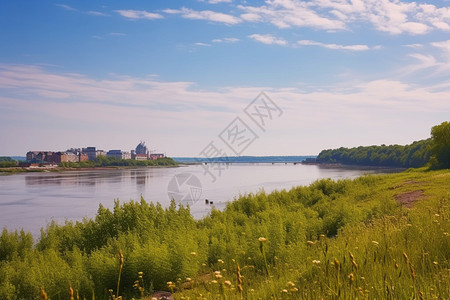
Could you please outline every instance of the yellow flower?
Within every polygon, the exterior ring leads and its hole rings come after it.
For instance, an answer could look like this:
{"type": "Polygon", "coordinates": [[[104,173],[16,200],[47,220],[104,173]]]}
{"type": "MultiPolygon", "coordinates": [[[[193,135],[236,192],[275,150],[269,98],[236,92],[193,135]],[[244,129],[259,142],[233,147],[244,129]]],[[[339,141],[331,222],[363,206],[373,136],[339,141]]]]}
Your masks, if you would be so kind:
{"type": "Polygon", "coordinates": [[[259,240],[259,242],[263,243],[267,241],[267,239],[263,237],[261,237],[257,240],[259,240]]]}

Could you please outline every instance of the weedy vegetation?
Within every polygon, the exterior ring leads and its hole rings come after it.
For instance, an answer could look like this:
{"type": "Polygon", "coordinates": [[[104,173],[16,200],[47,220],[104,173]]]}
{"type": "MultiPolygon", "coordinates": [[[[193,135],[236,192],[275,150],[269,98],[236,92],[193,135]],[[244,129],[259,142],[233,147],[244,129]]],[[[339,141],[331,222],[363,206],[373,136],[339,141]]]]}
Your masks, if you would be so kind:
{"type": "Polygon", "coordinates": [[[174,202],[167,208],[141,200],[121,203],[117,200],[111,210],[100,205],[96,218],[62,224],[51,223],[41,231],[40,237],[35,243],[29,233],[4,230],[0,236],[0,299],[92,299],[150,299],[155,290],[171,291],[176,299],[450,299],[450,217],[449,204],[450,170],[431,171],[423,169],[410,170],[398,174],[365,176],[352,180],[319,180],[308,186],[273,192],[243,195],[228,204],[223,211],[214,210],[201,220],[194,220],[187,207],[178,207],[174,202]]]}

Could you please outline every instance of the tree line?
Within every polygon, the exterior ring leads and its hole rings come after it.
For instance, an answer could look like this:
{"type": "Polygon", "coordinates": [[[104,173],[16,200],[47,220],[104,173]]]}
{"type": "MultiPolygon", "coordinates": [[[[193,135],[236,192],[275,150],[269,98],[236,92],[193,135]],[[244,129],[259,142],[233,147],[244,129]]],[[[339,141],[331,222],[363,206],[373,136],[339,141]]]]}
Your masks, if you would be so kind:
{"type": "Polygon", "coordinates": [[[348,148],[343,147],[336,149],[330,149],[321,151],[317,158],[317,163],[340,163],[348,165],[386,166],[389,167],[402,167],[406,168],[415,167],[415,168],[425,166],[430,159],[431,155],[430,149],[431,139],[427,139],[425,140],[417,141],[405,146],[399,145],[363,146],[348,148]]]}
{"type": "Polygon", "coordinates": [[[318,163],[339,163],[349,165],[383,166],[392,167],[414,168],[423,167],[427,165],[432,168],[450,168],[450,122],[444,122],[439,125],[433,126],[431,130],[431,138],[424,140],[416,141],[411,144],[403,146],[399,145],[363,146],[351,148],[346,148],[330,149],[321,151],[316,159],[318,163]]]}

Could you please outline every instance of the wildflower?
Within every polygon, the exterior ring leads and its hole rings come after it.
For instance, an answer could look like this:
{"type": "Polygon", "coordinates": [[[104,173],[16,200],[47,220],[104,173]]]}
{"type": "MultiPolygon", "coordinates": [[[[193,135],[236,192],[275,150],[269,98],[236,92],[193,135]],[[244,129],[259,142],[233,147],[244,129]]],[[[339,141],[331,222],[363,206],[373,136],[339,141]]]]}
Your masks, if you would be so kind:
{"type": "Polygon", "coordinates": [[[352,282],[354,281],[354,277],[353,273],[350,273],[348,276],[349,281],[352,282]]]}
{"type": "Polygon", "coordinates": [[[294,287],[293,287],[289,290],[292,292],[298,292],[298,288],[294,287]]]}
{"type": "Polygon", "coordinates": [[[320,260],[313,260],[312,263],[316,265],[319,265],[321,263],[320,260]]]}
{"type": "Polygon", "coordinates": [[[224,264],[224,261],[222,259],[218,259],[218,263],[223,264],[224,264]]]}
{"type": "Polygon", "coordinates": [[[263,243],[267,241],[267,239],[263,237],[261,237],[257,240],[259,240],[259,242],[263,243]]]}
{"type": "Polygon", "coordinates": [[[434,266],[435,265],[438,265],[438,262],[437,261],[433,261],[434,266]]]}
{"type": "Polygon", "coordinates": [[[216,280],[212,280],[211,283],[213,284],[217,284],[219,282],[216,280]]]}
{"type": "Polygon", "coordinates": [[[225,283],[224,284],[230,287],[231,287],[232,283],[231,285],[231,281],[227,280],[223,282],[225,283]]]}
{"type": "Polygon", "coordinates": [[[223,276],[221,274],[217,274],[214,276],[218,279],[221,279],[223,276]]]}
{"type": "Polygon", "coordinates": [[[283,293],[288,293],[287,289],[283,289],[282,292],[283,293]]]}
{"type": "Polygon", "coordinates": [[[195,256],[198,254],[195,252],[190,252],[190,255],[195,256]]]}
{"type": "Polygon", "coordinates": [[[43,300],[47,300],[47,295],[42,286],[40,289],[40,295],[43,300]]]}
{"type": "Polygon", "coordinates": [[[335,267],[337,270],[338,271],[340,271],[340,263],[335,257],[334,259],[334,263],[335,267]]]}
{"type": "Polygon", "coordinates": [[[142,276],[143,274],[143,272],[137,272],[139,273],[137,274],[142,276]]]}
{"type": "Polygon", "coordinates": [[[220,275],[222,273],[219,271],[215,271],[215,273],[214,271],[215,275],[220,275]]]}
{"type": "Polygon", "coordinates": [[[315,242],[311,241],[307,241],[307,244],[310,245],[315,245],[315,242]]]}
{"type": "Polygon", "coordinates": [[[290,280],[287,284],[292,287],[293,287],[296,285],[291,281],[290,280]]]}
{"type": "Polygon", "coordinates": [[[372,241],[373,244],[377,246],[380,244],[376,241],[372,241]]]}
{"type": "Polygon", "coordinates": [[[187,281],[189,282],[193,280],[189,277],[187,277],[186,280],[187,281]]]}

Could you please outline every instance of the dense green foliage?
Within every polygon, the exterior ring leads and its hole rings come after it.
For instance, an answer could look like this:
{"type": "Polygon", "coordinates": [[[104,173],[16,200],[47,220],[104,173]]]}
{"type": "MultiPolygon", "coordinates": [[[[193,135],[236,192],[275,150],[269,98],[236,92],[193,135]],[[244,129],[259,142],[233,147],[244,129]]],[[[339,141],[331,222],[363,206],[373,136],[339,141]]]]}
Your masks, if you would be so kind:
{"type": "Polygon", "coordinates": [[[132,167],[137,166],[174,166],[178,164],[172,159],[168,157],[162,158],[155,160],[144,160],[122,159],[118,159],[111,157],[99,156],[96,161],[71,162],[65,162],[61,163],[61,166],[67,168],[77,168],[96,167],[119,166],[128,166],[132,167]]]}
{"type": "Polygon", "coordinates": [[[0,168],[10,167],[14,167],[18,166],[18,162],[10,157],[0,157],[0,168]]]}
{"type": "Polygon", "coordinates": [[[239,288],[245,299],[338,299],[360,298],[365,299],[450,298],[449,278],[450,258],[450,213],[448,205],[450,178],[450,171],[410,171],[391,175],[366,176],[353,180],[320,180],[307,187],[299,187],[267,194],[263,192],[243,196],[228,205],[224,211],[213,210],[209,216],[197,221],[192,218],[188,208],[178,207],[173,203],[167,208],[147,203],[143,200],[121,204],[117,200],[111,210],[101,206],[95,218],[73,223],[68,221],[63,225],[52,223],[43,229],[39,241],[33,246],[30,234],[4,231],[0,237],[0,299],[29,299],[38,297],[41,286],[52,299],[67,299],[69,284],[83,298],[108,299],[108,289],[116,289],[119,269],[119,250],[123,252],[124,262],[119,292],[127,299],[148,293],[153,289],[173,290],[177,299],[240,299],[239,288]],[[409,192],[421,190],[426,197],[417,203],[415,209],[405,209],[396,202],[395,197],[409,192]],[[140,292],[135,288],[139,272],[144,272],[137,286],[142,288],[140,292]],[[240,268],[241,284],[237,279],[237,264],[240,268]]]}
{"type": "Polygon", "coordinates": [[[330,149],[321,151],[317,158],[317,162],[322,163],[340,163],[350,165],[385,166],[390,167],[398,167],[407,168],[414,167],[416,168],[425,166],[429,161],[431,153],[430,152],[431,139],[417,141],[405,146],[397,145],[387,145],[349,148],[330,149]]]}
{"type": "Polygon", "coordinates": [[[432,163],[435,167],[440,168],[450,168],[450,122],[444,122],[440,125],[434,126],[431,131],[432,141],[431,150],[433,155],[432,159],[432,163]]]}

